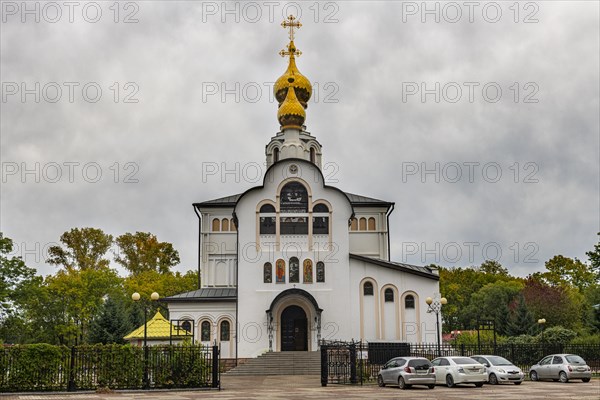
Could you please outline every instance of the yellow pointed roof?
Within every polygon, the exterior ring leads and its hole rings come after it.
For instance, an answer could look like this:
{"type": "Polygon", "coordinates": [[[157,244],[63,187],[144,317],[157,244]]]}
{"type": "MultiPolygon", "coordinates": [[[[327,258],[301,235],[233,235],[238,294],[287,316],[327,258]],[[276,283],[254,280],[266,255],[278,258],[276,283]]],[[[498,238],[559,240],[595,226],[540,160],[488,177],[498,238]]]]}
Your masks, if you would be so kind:
{"type": "Polygon", "coordinates": [[[295,94],[295,89],[290,86],[285,99],[279,108],[277,116],[283,130],[288,128],[295,129],[301,129],[306,117],[305,111],[295,94]]]}
{"type": "Polygon", "coordinates": [[[287,69],[284,74],[279,77],[275,83],[273,90],[279,106],[278,113],[278,119],[283,129],[288,128],[294,128],[301,129],[303,123],[306,117],[304,110],[307,106],[312,93],[312,86],[308,78],[301,74],[296,65],[296,59],[303,53],[295,47],[294,40],[294,30],[299,28],[303,25],[292,15],[282,22],[281,26],[289,30],[289,43],[286,50],[281,50],[279,54],[283,57],[289,56],[289,60],[287,69]]]}
{"type": "Polygon", "coordinates": [[[283,103],[287,95],[288,90],[290,87],[294,88],[299,101],[305,109],[312,93],[312,86],[308,78],[301,74],[296,65],[295,56],[301,54],[296,48],[293,41],[290,41],[287,52],[283,50],[280,54],[284,55],[289,55],[289,61],[287,69],[283,75],[278,78],[274,85],[274,94],[279,104],[283,103]]]}
{"type": "MultiPolygon", "coordinates": [[[[157,312],[154,317],[147,322],[147,339],[169,338],[172,334],[174,336],[178,335],[181,336],[190,335],[190,332],[177,327],[164,318],[160,312],[157,312]]],[[[144,339],[144,325],[142,325],[124,337],[124,339],[144,339]]]]}

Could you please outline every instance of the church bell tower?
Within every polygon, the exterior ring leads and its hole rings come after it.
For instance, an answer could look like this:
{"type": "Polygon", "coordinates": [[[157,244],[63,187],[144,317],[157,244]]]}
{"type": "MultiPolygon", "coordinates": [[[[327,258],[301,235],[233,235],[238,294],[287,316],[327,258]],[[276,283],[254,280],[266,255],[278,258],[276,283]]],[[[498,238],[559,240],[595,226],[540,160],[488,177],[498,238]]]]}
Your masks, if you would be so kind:
{"type": "Polygon", "coordinates": [[[267,168],[279,161],[291,158],[304,159],[311,162],[321,168],[322,156],[322,147],[318,141],[306,131],[305,121],[308,102],[312,94],[312,86],[309,80],[300,73],[296,65],[296,58],[303,54],[296,47],[294,43],[294,30],[299,28],[303,25],[291,14],[281,25],[284,29],[289,29],[289,43],[286,50],[281,50],[279,54],[283,57],[289,57],[287,71],[276,80],[274,87],[274,94],[278,104],[277,118],[280,124],[280,131],[270,141],[266,148],[267,168]]]}

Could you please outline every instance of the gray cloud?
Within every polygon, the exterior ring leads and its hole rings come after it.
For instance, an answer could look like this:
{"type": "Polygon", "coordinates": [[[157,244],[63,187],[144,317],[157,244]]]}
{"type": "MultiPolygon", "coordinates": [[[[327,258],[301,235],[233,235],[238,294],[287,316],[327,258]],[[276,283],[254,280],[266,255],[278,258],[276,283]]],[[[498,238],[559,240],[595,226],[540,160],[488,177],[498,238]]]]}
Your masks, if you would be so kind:
{"type": "MultiPolygon", "coordinates": [[[[330,163],[326,175],[344,190],[397,202],[391,218],[393,259],[420,264],[437,261],[444,265],[480,264],[483,248],[502,250],[501,262],[520,276],[542,268],[544,261],[556,254],[582,258],[594,244],[599,226],[599,91],[599,27],[597,2],[581,2],[575,7],[559,2],[536,2],[538,23],[522,23],[529,10],[522,9],[517,24],[508,3],[499,3],[504,14],[498,23],[489,23],[476,11],[473,24],[465,16],[458,23],[435,22],[431,16],[422,24],[419,15],[402,18],[407,2],[321,2],[317,21],[310,3],[303,3],[303,25],[295,42],[304,54],[298,61],[299,68],[315,85],[317,96],[307,110],[307,127],[323,144],[325,161],[330,163]],[[458,183],[450,183],[442,172],[439,184],[432,175],[401,175],[412,163],[450,173],[451,163],[479,162],[472,184],[464,173],[458,183]],[[431,88],[456,83],[464,92],[457,103],[414,95],[403,101],[403,89],[411,82],[431,88]],[[488,82],[502,88],[502,96],[496,104],[484,100],[481,89],[488,82]],[[494,184],[480,174],[487,163],[499,164],[503,177],[494,184]],[[536,103],[522,103],[532,89],[523,88],[528,82],[537,84],[536,103]],[[464,82],[478,82],[471,104],[464,82]],[[336,23],[322,22],[337,6],[336,23]],[[455,263],[450,262],[457,247],[465,254],[455,263]],[[519,87],[518,104],[513,100],[515,81],[519,87]],[[529,173],[539,183],[522,182],[529,173]],[[468,258],[469,245],[475,248],[473,261],[468,258]],[[515,162],[520,173],[515,184],[515,162]]],[[[276,19],[269,21],[267,7],[256,23],[245,22],[255,15],[240,15],[240,22],[203,12],[212,3],[139,1],[138,24],[114,23],[110,2],[100,2],[103,18],[94,25],[76,16],[74,23],[20,22],[20,16],[3,15],[1,47],[2,82],[35,84],[78,82],[73,104],[66,100],[66,91],[56,104],[13,95],[1,103],[1,162],[33,165],[37,162],[50,173],[49,163],[80,162],[71,184],[64,175],[58,183],[34,182],[34,176],[8,175],[2,185],[1,230],[29,250],[58,240],[62,232],[73,227],[96,226],[114,235],[147,230],[174,244],[182,256],[181,270],[195,268],[197,261],[197,220],[190,203],[244,191],[255,184],[244,178],[245,166],[264,163],[264,146],[277,131],[276,104],[269,101],[268,82],[274,82],[287,65],[276,53],[287,44],[287,35],[279,26],[284,2],[276,6],[276,19]],[[202,181],[203,163],[215,163],[233,170],[239,162],[239,175],[211,176],[202,181]],[[81,86],[94,81],[102,88],[102,98],[95,104],[81,98],[81,86]],[[81,175],[83,165],[94,162],[101,166],[102,178],[96,184],[81,175]],[[221,100],[221,88],[231,89],[240,86],[239,103],[232,93],[221,100]],[[137,87],[136,103],[122,102],[137,87]],[[203,93],[212,84],[219,88],[216,96],[203,93]],[[125,177],[133,171],[138,183],[124,183],[125,177]],[[115,81],[119,88],[118,103],[113,101],[115,81]],[[260,98],[249,90],[261,87],[260,98]]],[[[25,251],[28,263],[46,275],[54,270],[25,251]]]]}

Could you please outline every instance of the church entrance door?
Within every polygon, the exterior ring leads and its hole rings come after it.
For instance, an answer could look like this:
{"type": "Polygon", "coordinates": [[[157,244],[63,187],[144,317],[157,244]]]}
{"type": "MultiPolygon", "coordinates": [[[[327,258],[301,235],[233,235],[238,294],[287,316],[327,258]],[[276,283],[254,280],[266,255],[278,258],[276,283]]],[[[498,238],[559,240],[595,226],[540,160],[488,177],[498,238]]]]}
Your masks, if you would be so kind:
{"type": "Polygon", "coordinates": [[[307,317],[305,311],[299,306],[292,305],[284,309],[281,315],[281,351],[308,351],[308,330],[307,317]]]}

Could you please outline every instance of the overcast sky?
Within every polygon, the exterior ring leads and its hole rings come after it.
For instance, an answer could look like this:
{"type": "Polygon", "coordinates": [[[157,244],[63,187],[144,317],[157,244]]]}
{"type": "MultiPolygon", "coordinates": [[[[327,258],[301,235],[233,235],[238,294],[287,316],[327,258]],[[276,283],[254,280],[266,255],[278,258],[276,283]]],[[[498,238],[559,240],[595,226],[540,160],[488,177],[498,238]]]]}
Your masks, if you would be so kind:
{"type": "MultiPolygon", "coordinates": [[[[480,264],[485,257],[497,260],[521,277],[543,268],[545,261],[557,254],[584,259],[596,241],[600,223],[599,198],[599,2],[534,2],[458,3],[416,2],[301,2],[302,28],[296,34],[296,46],[303,52],[297,66],[311,81],[315,92],[307,110],[306,126],[323,146],[324,173],[329,183],[344,190],[397,203],[390,218],[392,260],[422,265],[434,262],[448,267],[480,264]]],[[[300,3],[252,2],[133,1],[119,3],[99,1],[95,3],[27,3],[28,14],[20,2],[2,2],[1,47],[1,146],[2,178],[0,230],[17,244],[15,255],[21,255],[44,276],[56,270],[44,262],[46,248],[72,227],[97,227],[115,236],[128,232],[147,231],[174,245],[181,255],[180,271],[197,268],[198,221],[191,204],[241,192],[260,183],[257,172],[264,172],[264,147],[279,129],[270,85],[285,71],[286,61],[277,54],[288,42],[287,32],[278,24],[300,3]]]]}

